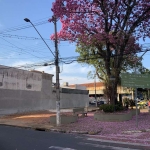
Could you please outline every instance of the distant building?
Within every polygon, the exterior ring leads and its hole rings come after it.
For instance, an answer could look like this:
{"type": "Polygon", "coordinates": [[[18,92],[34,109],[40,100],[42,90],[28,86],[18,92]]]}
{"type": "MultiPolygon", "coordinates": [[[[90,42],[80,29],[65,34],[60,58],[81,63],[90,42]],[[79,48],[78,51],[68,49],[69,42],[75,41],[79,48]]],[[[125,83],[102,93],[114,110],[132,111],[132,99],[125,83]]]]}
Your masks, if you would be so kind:
{"type": "MultiPolygon", "coordinates": [[[[104,96],[104,91],[105,87],[104,82],[95,82],[97,83],[92,82],[94,83],[89,83],[79,84],[69,85],[70,88],[74,88],[76,89],[78,87],[86,87],[86,90],[89,90],[89,97],[91,98],[95,98],[95,95],[97,99],[100,100],[105,99],[104,96]]],[[[126,97],[133,98],[133,91],[128,89],[128,88],[123,87],[119,86],[117,87],[118,99],[118,100],[122,98],[122,97],[126,97]]]]}
{"type": "Polygon", "coordinates": [[[97,96],[103,96],[104,92],[103,94],[103,91],[105,87],[104,88],[104,83],[102,82],[96,82],[96,84],[94,83],[88,83],[80,84],[70,85],[68,86],[74,88],[83,87],[87,90],[89,90],[89,96],[91,96],[95,95],[95,89],[96,91],[97,96]]]}
{"type": "Polygon", "coordinates": [[[63,85],[60,86],[63,88],[67,88],[74,89],[87,90],[88,90],[87,87],[81,84],[69,85],[69,83],[68,82],[64,82],[63,85]]]}

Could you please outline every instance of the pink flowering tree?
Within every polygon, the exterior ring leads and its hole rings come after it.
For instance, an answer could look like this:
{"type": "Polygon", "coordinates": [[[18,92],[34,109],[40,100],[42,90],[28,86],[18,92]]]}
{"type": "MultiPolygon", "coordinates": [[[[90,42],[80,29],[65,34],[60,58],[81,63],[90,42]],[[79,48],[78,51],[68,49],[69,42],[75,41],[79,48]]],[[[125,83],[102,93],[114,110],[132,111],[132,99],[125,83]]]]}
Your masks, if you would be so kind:
{"type": "MultiPolygon", "coordinates": [[[[62,24],[62,29],[57,33],[59,40],[66,40],[72,42],[76,42],[78,46],[82,43],[88,46],[94,46],[96,49],[96,55],[102,58],[104,62],[104,66],[106,70],[108,84],[106,90],[107,95],[113,105],[115,99],[117,95],[117,86],[119,82],[119,76],[122,69],[124,55],[128,55],[130,58],[130,55],[139,51],[140,47],[137,43],[138,39],[141,38],[150,37],[150,0],[56,0],[53,4],[52,10],[56,18],[59,18],[62,24]],[[113,87],[110,79],[111,79],[112,75],[115,79],[113,82],[113,87]],[[102,49],[102,45],[104,46],[102,49]]],[[[54,35],[52,35],[51,38],[54,39],[54,35]]]]}

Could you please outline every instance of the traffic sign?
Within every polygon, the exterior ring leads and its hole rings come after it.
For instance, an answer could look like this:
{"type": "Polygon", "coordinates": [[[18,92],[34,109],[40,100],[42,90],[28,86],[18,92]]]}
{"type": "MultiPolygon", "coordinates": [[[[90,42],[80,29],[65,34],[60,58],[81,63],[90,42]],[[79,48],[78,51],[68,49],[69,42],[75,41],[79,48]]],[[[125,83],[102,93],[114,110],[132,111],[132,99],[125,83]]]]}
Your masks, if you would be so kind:
{"type": "Polygon", "coordinates": [[[121,73],[121,86],[126,87],[141,88],[150,88],[150,75],[148,74],[135,74],[125,73],[121,73]]]}

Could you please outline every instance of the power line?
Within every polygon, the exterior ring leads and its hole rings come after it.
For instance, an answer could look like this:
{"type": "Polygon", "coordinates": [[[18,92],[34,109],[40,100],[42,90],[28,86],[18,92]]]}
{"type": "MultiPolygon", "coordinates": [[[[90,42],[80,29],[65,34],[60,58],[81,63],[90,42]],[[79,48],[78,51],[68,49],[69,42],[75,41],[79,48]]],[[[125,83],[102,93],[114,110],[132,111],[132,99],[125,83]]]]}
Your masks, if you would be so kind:
{"type": "MultiPolygon", "coordinates": [[[[80,56],[63,57],[63,58],[59,58],[60,62],[66,63],[65,64],[69,64],[75,61],[83,61],[83,60],[98,59],[98,58],[104,58],[100,56],[97,56],[96,58],[95,55],[91,55],[95,57],[92,57],[92,58],[84,58],[84,59],[78,59],[80,56]],[[67,62],[70,61],[70,63],[67,62]]],[[[113,55],[111,57],[117,57],[117,56],[120,56],[120,54],[117,55],[113,55]]],[[[130,52],[129,53],[126,53],[122,55],[128,55],[131,54],[130,52]]],[[[145,50],[139,51],[138,53],[145,52],[145,50]]],[[[147,49],[147,51],[150,51],[150,49],[147,49]]],[[[133,53],[132,53],[133,54],[133,53]]],[[[86,56],[85,56],[86,57],[86,56]]]]}
{"type": "MultiPolygon", "coordinates": [[[[23,29],[29,28],[32,27],[31,25],[19,25],[19,26],[15,26],[15,27],[7,28],[7,29],[3,29],[3,31],[0,31],[0,34],[2,34],[2,33],[12,32],[12,31],[22,30],[23,29]]],[[[46,17],[41,19],[38,19],[38,20],[34,21],[34,24],[35,26],[43,25],[43,24],[49,23],[48,20],[50,17],[46,17]],[[47,19],[46,18],[47,18],[47,19]],[[45,19],[46,19],[46,20],[45,19]],[[41,21],[40,21],[41,20],[41,21]],[[38,22],[37,21],[38,21],[38,22]]]]}
{"type": "Polygon", "coordinates": [[[31,55],[37,58],[40,58],[41,60],[41,57],[39,57],[28,52],[26,52],[26,50],[17,46],[10,42],[5,39],[1,38],[2,39],[8,43],[12,45],[16,48],[22,50],[24,50],[23,53],[26,53],[31,55]]]}
{"type": "MultiPolygon", "coordinates": [[[[16,57],[13,58],[5,56],[4,57],[0,57],[0,60],[18,60],[23,59],[27,60],[30,59],[34,59],[34,57],[27,58],[23,57],[18,58],[16,57]]],[[[45,58],[47,57],[42,57],[45,58]]],[[[2,62],[1,63],[2,65],[2,62]]]]}
{"type": "MultiPolygon", "coordinates": [[[[38,41],[38,44],[29,46],[25,46],[21,43],[19,44],[23,45],[26,49],[26,51],[32,51],[27,49],[32,49],[34,53],[35,52],[39,52],[47,53],[51,54],[47,51],[48,52],[44,52],[42,51],[47,49],[44,44],[43,46],[43,43],[39,43],[38,41]],[[40,51],[40,50],[41,50],[41,51],[40,51]]],[[[5,47],[16,48],[16,47],[12,45],[0,44],[0,47],[5,47]]],[[[55,45],[51,46],[51,47],[55,47],[53,46],[55,45]]],[[[8,49],[7,48],[7,50],[8,50],[8,49]]]]}
{"type": "MultiPolygon", "coordinates": [[[[36,63],[23,65],[11,67],[6,67],[6,69],[13,68],[19,69],[20,68],[25,68],[25,69],[29,68],[27,69],[35,67],[48,66],[55,65],[55,60],[53,59],[49,61],[47,61],[36,63]]],[[[60,58],[60,62],[67,64],[70,64],[76,61],[81,61],[93,59],[104,58],[102,57],[98,56],[100,57],[95,57],[83,59],[77,59],[81,56],[71,56],[73,57],[68,57],[60,58]]],[[[112,57],[121,56],[119,55],[112,55],[114,56],[110,56],[112,57]]],[[[127,53],[123,55],[128,55],[132,53],[127,53]]],[[[145,52],[145,51],[141,51],[137,53],[144,52],[145,52]]],[[[150,49],[146,50],[149,51],[150,51],[150,49]]],[[[4,69],[2,68],[0,68],[0,69],[4,69]]]]}
{"type": "MultiPolygon", "coordinates": [[[[14,49],[16,49],[17,48],[18,50],[12,50],[7,49],[5,50],[9,51],[7,50],[19,53],[19,55],[25,54],[29,52],[26,51],[30,51],[30,53],[32,56],[31,51],[35,53],[39,53],[41,55],[46,56],[51,53],[46,52],[42,51],[47,48],[45,47],[44,49],[43,43],[41,46],[38,41],[38,45],[34,46],[26,46],[21,43],[19,44],[23,45],[24,48],[21,48],[15,45],[6,40],[7,39],[1,38],[6,41],[7,41],[7,43],[11,44],[12,45],[0,44],[0,47],[2,47],[2,45],[10,47],[14,49]],[[40,49],[42,48],[42,49],[40,52],[39,49],[40,49]],[[19,50],[20,50],[21,51],[17,51],[19,50]],[[46,53],[48,54],[45,54],[46,53]],[[44,54],[46,55],[43,55],[44,54]]],[[[4,58],[1,58],[0,59],[5,59],[5,58],[8,59],[10,58],[11,59],[10,57],[5,57],[6,58],[2,57],[4,58]]],[[[8,56],[8,53],[5,52],[4,51],[3,55],[4,57],[4,52],[6,55],[7,56],[8,56]]],[[[45,58],[43,57],[39,56],[41,57],[39,58],[45,58]]],[[[3,51],[0,52],[1,54],[2,52],[3,51]]],[[[51,42],[50,39],[49,41],[51,42]]],[[[27,58],[22,58],[25,59],[27,58]]],[[[12,59],[14,59],[13,57],[12,59]]]]}
{"type": "Polygon", "coordinates": [[[53,52],[46,42],[45,41],[35,26],[28,18],[23,19],[28,23],[29,22],[39,35],[47,47],[50,51],[54,57],[55,59],[55,56],[53,52]]]}
{"type": "MultiPolygon", "coordinates": [[[[78,59],[80,56],[75,56],[60,58],[60,60],[59,58],[60,62],[67,64],[70,64],[76,61],[81,61],[95,59],[99,59],[104,57],[98,56],[96,58],[94,54],[93,56],[95,57],[90,58],[78,59]]],[[[52,61],[37,63],[39,64],[29,64],[25,66],[24,64],[22,67],[26,68],[30,67],[29,68],[37,66],[45,66],[54,65],[54,60],[50,60],[52,61]]],[[[113,55],[110,57],[114,57],[119,56],[121,55],[113,55]]],[[[127,53],[123,55],[128,55],[132,53],[127,53]]],[[[145,51],[141,51],[137,53],[144,52],[145,52],[145,51]]],[[[149,51],[150,51],[150,49],[146,50],[149,51]]]]}
{"type": "MultiPolygon", "coordinates": [[[[13,68],[28,68],[37,67],[41,66],[39,67],[44,66],[54,65],[54,60],[50,60],[52,61],[45,61],[36,63],[28,64],[21,65],[17,66],[13,66],[13,68]]],[[[12,68],[11,66],[10,68],[12,68]]]]}
{"type": "MultiPolygon", "coordinates": [[[[83,61],[97,59],[101,59],[104,57],[100,56],[95,57],[96,56],[95,55],[90,55],[90,59],[88,55],[88,57],[86,56],[84,56],[88,58],[80,59],[79,60],[80,56],[76,56],[70,57],[66,58],[68,57],[64,58],[60,58],[60,62],[67,64],[70,64],[76,61],[83,61]],[[95,56],[94,57],[93,57],[91,56],[95,56]]],[[[146,50],[139,51],[138,53],[145,52],[146,51],[150,51],[150,49],[146,49],[146,50]]],[[[112,59],[114,57],[120,56],[120,54],[116,55],[111,55],[112,59]]],[[[132,53],[129,52],[129,53],[122,54],[125,56],[125,55],[134,54],[132,53]]]]}
{"type": "MultiPolygon", "coordinates": [[[[33,51],[34,53],[34,49],[30,47],[28,49],[29,51],[33,51]]],[[[21,43],[20,44],[24,46],[22,47],[26,47],[25,48],[27,47],[23,44],[21,43]]],[[[42,54],[44,53],[39,54],[43,56],[46,56],[42,54]]],[[[36,52],[36,54],[38,53],[40,52],[36,52]]],[[[26,49],[26,51],[27,51],[27,50],[26,49]]],[[[49,54],[50,54],[50,53],[49,52],[49,54]]]]}
{"type": "MultiPolygon", "coordinates": [[[[11,29],[6,29],[1,32],[0,33],[0,34],[3,33],[15,31],[25,29],[33,27],[31,25],[27,25],[25,26],[24,26],[12,29],[10,28],[11,29]]],[[[42,24],[50,23],[48,21],[44,21],[42,22],[36,23],[35,26],[44,25],[42,24]]]]}
{"type": "MultiPolygon", "coordinates": [[[[21,36],[17,35],[5,34],[0,34],[1,37],[14,38],[20,39],[31,40],[42,40],[42,39],[37,37],[33,37],[21,36]]],[[[49,40],[51,39],[42,38],[45,40],[49,40]]]]}

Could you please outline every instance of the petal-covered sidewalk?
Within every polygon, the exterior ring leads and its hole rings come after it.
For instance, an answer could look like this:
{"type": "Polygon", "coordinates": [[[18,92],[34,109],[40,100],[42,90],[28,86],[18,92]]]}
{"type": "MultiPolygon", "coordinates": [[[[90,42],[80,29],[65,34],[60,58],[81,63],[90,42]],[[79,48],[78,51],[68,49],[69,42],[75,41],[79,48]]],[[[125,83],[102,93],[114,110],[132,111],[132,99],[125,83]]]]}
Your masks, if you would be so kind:
{"type": "MultiPolygon", "coordinates": [[[[55,115],[55,113],[50,112],[46,111],[48,112],[39,112],[35,113],[21,114],[6,116],[0,117],[0,124],[10,125],[22,127],[37,128],[42,128],[46,130],[67,132],[76,133],[86,133],[87,137],[92,138],[106,140],[116,141],[132,143],[141,143],[141,145],[146,145],[150,147],[150,114],[147,112],[143,112],[138,115],[138,127],[136,127],[136,116],[133,116],[132,120],[121,122],[105,122],[94,120],[94,112],[89,112],[87,117],[80,117],[78,118],[78,122],[69,124],[67,125],[62,125],[59,127],[57,127],[51,124],[49,120],[50,120],[49,117],[53,115],[55,115]]],[[[67,114],[70,115],[70,113],[67,114]]]]}
{"type": "Polygon", "coordinates": [[[83,133],[86,132],[84,133],[88,132],[90,137],[98,139],[109,140],[125,142],[132,143],[139,143],[144,144],[148,146],[150,146],[150,114],[148,113],[143,113],[145,112],[139,114],[138,117],[138,127],[136,127],[136,116],[133,116],[133,118],[131,120],[122,122],[106,122],[98,121],[94,120],[93,113],[88,113],[88,117],[80,118],[79,117],[78,122],[63,126],[59,127],[59,129],[70,132],[74,131],[75,132],[79,131],[79,133],[83,131],[83,133]],[[96,134],[97,135],[92,135],[92,134],[96,134]]]}

